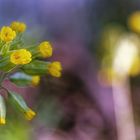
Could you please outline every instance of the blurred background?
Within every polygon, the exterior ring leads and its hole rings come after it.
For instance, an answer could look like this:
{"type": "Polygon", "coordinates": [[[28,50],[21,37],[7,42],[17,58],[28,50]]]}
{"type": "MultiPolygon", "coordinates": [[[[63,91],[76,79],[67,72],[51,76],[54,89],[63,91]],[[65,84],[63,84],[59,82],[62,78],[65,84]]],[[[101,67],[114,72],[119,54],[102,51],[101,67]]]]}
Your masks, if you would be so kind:
{"type": "Polygon", "coordinates": [[[28,103],[37,113],[36,118],[31,122],[27,122],[20,113],[13,111],[9,106],[7,116],[8,118],[6,126],[0,126],[0,139],[3,140],[140,140],[140,60],[140,4],[140,0],[30,0],[26,1],[16,0],[0,0],[0,26],[8,25],[14,20],[25,22],[28,27],[24,38],[28,44],[34,44],[46,40],[50,41],[54,49],[53,58],[50,60],[58,60],[62,63],[63,69],[63,73],[61,78],[42,77],[40,85],[38,87],[20,88],[14,87],[14,85],[8,84],[9,88],[19,91],[28,103]]]}

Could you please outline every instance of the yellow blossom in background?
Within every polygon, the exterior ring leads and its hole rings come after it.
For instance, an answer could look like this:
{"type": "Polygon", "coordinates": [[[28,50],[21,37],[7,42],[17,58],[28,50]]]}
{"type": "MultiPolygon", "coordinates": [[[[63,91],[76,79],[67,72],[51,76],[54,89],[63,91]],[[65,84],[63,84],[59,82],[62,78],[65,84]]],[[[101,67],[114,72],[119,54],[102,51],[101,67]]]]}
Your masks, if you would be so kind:
{"type": "Polygon", "coordinates": [[[57,61],[53,62],[48,65],[48,70],[49,74],[55,77],[61,77],[61,73],[62,69],[61,63],[57,61]]]}
{"type": "Polygon", "coordinates": [[[35,117],[36,113],[32,110],[30,109],[26,111],[25,113],[25,117],[27,120],[31,120],[35,117]]]}
{"type": "Polygon", "coordinates": [[[38,76],[32,76],[32,85],[37,86],[40,82],[40,76],[36,75],[38,76]]]}
{"type": "Polygon", "coordinates": [[[39,52],[41,53],[42,57],[46,58],[52,56],[52,47],[50,43],[46,41],[44,42],[42,42],[39,46],[39,52]]]}
{"type": "Polygon", "coordinates": [[[10,26],[14,31],[19,32],[24,32],[26,29],[26,24],[22,22],[15,21],[13,22],[12,22],[10,26]]]}
{"type": "Polygon", "coordinates": [[[21,64],[26,64],[31,63],[29,62],[33,59],[30,57],[32,57],[31,53],[25,49],[20,49],[15,51],[11,54],[10,59],[10,61],[14,64],[18,65],[21,64]]]}
{"type": "Polygon", "coordinates": [[[0,118],[0,125],[4,125],[6,122],[5,118],[0,118]]]}
{"type": "Polygon", "coordinates": [[[3,26],[0,32],[0,39],[5,42],[8,42],[13,40],[16,36],[16,32],[11,29],[11,28],[7,26],[3,26]]]}
{"type": "Polygon", "coordinates": [[[129,28],[135,32],[140,33],[140,11],[137,11],[133,13],[129,16],[128,20],[128,24],[129,28]]]}
{"type": "Polygon", "coordinates": [[[134,76],[138,75],[140,72],[140,60],[139,56],[136,56],[131,67],[129,71],[129,75],[134,76]]]}

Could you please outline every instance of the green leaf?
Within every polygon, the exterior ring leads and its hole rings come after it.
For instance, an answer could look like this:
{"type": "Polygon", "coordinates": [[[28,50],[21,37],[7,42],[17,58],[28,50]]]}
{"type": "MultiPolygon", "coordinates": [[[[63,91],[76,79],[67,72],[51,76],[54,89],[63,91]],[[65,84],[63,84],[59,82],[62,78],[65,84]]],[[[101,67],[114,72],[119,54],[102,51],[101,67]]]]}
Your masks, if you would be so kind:
{"type": "Polygon", "coordinates": [[[48,64],[50,64],[50,62],[41,61],[37,60],[35,60],[30,63],[23,66],[22,69],[25,73],[32,75],[43,75],[47,73],[48,66],[47,68],[48,64]]]}
{"type": "Polygon", "coordinates": [[[30,85],[32,80],[32,76],[30,76],[22,72],[18,72],[14,74],[9,77],[10,81],[19,86],[26,86],[30,85]]]}

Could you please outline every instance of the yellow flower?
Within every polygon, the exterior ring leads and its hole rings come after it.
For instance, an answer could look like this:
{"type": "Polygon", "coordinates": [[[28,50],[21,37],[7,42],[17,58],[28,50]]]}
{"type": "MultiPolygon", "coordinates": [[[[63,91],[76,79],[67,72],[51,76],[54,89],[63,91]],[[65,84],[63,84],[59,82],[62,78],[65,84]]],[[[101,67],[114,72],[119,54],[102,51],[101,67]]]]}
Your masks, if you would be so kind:
{"type": "Polygon", "coordinates": [[[53,62],[49,64],[48,65],[48,70],[49,74],[55,77],[60,77],[61,75],[62,67],[60,62],[56,61],[54,62],[53,62]]]}
{"type": "Polygon", "coordinates": [[[128,20],[128,24],[129,28],[135,32],[140,33],[140,11],[137,11],[133,13],[129,16],[128,20]]]}
{"type": "Polygon", "coordinates": [[[31,59],[32,60],[31,56],[32,56],[30,52],[25,49],[20,49],[15,51],[11,54],[10,59],[10,61],[14,64],[18,65],[19,64],[26,64],[30,63],[31,59]]]}
{"type": "Polygon", "coordinates": [[[10,26],[14,31],[19,32],[24,32],[26,29],[26,24],[22,22],[15,21],[13,22],[12,22],[10,26]]]}
{"type": "Polygon", "coordinates": [[[32,85],[37,86],[40,82],[40,76],[36,75],[37,76],[32,76],[32,85]]]}
{"type": "Polygon", "coordinates": [[[139,56],[136,56],[131,67],[129,71],[129,75],[134,76],[138,75],[140,72],[140,61],[139,56]]]}
{"type": "Polygon", "coordinates": [[[39,46],[39,52],[41,53],[42,57],[46,58],[52,56],[52,47],[50,43],[46,41],[44,42],[42,42],[39,46]]]}
{"type": "Polygon", "coordinates": [[[16,36],[16,32],[11,29],[11,28],[7,26],[3,26],[0,32],[0,39],[5,42],[8,42],[13,40],[16,36]]]}
{"type": "Polygon", "coordinates": [[[5,118],[0,118],[0,125],[4,125],[6,122],[5,118]]]}
{"type": "Polygon", "coordinates": [[[29,109],[25,112],[25,118],[28,120],[32,120],[36,114],[33,110],[29,109]]]}

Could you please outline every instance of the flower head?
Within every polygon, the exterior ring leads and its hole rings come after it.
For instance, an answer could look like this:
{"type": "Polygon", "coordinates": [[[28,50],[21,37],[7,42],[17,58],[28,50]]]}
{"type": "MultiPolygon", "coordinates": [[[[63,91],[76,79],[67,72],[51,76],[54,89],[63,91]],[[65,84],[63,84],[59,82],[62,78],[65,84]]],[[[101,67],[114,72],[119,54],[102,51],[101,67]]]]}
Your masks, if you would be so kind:
{"type": "Polygon", "coordinates": [[[128,24],[129,28],[138,33],[140,33],[140,11],[139,11],[132,13],[128,19],[128,24]]]}
{"type": "Polygon", "coordinates": [[[62,67],[60,62],[56,61],[54,62],[53,62],[49,64],[48,65],[48,70],[49,74],[55,77],[60,77],[61,75],[62,67]]]}
{"type": "Polygon", "coordinates": [[[40,76],[36,75],[37,76],[32,76],[32,85],[37,86],[39,84],[40,80],[40,76]]]}
{"type": "Polygon", "coordinates": [[[52,56],[52,48],[50,43],[46,41],[44,42],[42,42],[39,46],[39,52],[41,53],[42,57],[46,58],[52,56]]]}
{"type": "Polygon", "coordinates": [[[6,122],[5,118],[0,118],[0,125],[4,125],[6,122]]]}
{"type": "Polygon", "coordinates": [[[36,114],[33,110],[29,109],[25,112],[25,118],[28,120],[32,120],[36,114]]]}
{"type": "Polygon", "coordinates": [[[24,32],[26,29],[26,24],[22,22],[15,21],[13,22],[12,22],[10,26],[14,31],[19,32],[24,32]]]}
{"type": "Polygon", "coordinates": [[[8,42],[13,40],[16,36],[16,32],[11,29],[11,28],[7,26],[3,26],[0,32],[0,39],[5,42],[8,42]]]}
{"type": "Polygon", "coordinates": [[[26,64],[31,63],[29,62],[33,59],[30,57],[32,57],[31,53],[25,49],[20,49],[15,51],[11,54],[10,59],[10,60],[12,63],[17,65],[19,64],[23,65],[21,64],[26,64]]]}

